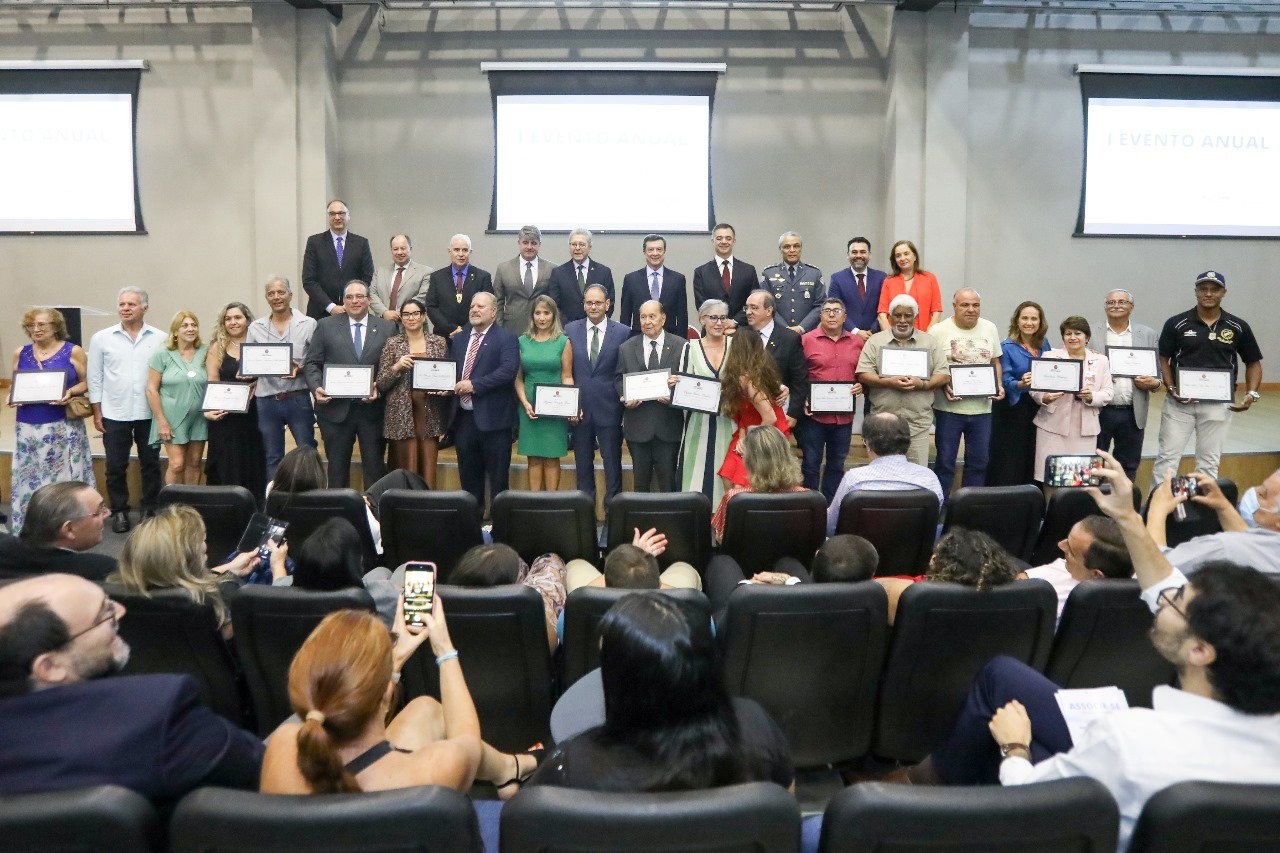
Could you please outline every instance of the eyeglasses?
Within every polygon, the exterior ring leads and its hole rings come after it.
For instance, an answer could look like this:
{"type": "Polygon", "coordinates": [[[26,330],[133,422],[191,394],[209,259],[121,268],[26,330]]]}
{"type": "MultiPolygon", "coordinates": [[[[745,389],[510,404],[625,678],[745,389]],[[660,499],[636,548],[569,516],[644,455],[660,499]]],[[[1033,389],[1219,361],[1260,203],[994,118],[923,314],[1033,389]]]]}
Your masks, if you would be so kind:
{"type": "Polygon", "coordinates": [[[349,301],[353,301],[368,300],[370,297],[366,294],[360,293],[358,294],[348,294],[344,296],[344,300],[349,301]]]}
{"type": "Polygon", "coordinates": [[[728,319],[727,315],[708,315],[703,318],[709,323],[720,323],[724,322],[728,319]]]}
{"type": "Polygon", "coordinates": [[[401,311],[400,315],[402,319],[419,318],[423,316],[423,311],[401,311]]]}
{"type": "Polygon", "coordinates": [[[1157,597],[1157,603],[1159,607],[1168,606],[1181,616],[1184,620],[1188,618],[1186,612],[1177,603],[1182,597],[1185,587],[1178,587],[1174,588],[1167,588],[1161,591],[1157,597]]]}
{"type": "Polygon", "coordinates": [[[117,603],[108,597],[105,597],[103,607],[108,611],[106,615],[101,616],[85,629],[73,634],[68,638],[67,645],[79,637],[105,623],[110,622],[114,632],[118,627],[118,616],[117,603]]]}
{"type": "Polygon", "coordinates": [[[329,211],[328,214],[329,217],[344,217],[348,215],[348,211],[344,210],[339,211],[329,211]]]}
{"type": "Polygon", "coordinates": [[[34,322],[32,323],[24,324],[22,328],[27,331],[38,329],[52,328],[54,323],[48,322],[34,322]]]}
{"type": "Polygon", "coordinates": [[[1106,307],[1120,307],[1133,304],[1128,300],[1109,300],[1104,303],[1106,307]]]}
{"type": "Polygon", "coordinates": [[[821,314],[829,316],[837,316],[841,315],[845,313],[843,309],[835,308],[827,308],[821,310],[821,314]]]}

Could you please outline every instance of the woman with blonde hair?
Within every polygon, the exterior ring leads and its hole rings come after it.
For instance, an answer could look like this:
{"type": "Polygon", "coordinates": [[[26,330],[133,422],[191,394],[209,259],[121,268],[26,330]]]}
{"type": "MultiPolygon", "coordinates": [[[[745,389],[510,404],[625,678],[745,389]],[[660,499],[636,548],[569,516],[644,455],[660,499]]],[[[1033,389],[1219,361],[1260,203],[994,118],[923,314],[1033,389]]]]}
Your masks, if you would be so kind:
{"type": "Polygon", "coordinates": [[[734,420],[736,430],[718,474],[729,482],[725,485],[747,486],[750,481],[743,460],[743,439],[748,428],[756,425],[773,426],[786,438],[790,438],[790,429],[784,412],[777,402],[782,393],[781,379],[772,357],[765,351],[759,336],[748,331],[734,335],[734,344],[728,348],[721,370],[721,413],[734,420]]]}
{"type": "Polygon", "coordinates": [[[748,492],[763,493],[795,492],[804,490],[801,468],[787,440],[779,430],[762,425],[747,427],[742,446],[744,467],[747,473],[748,484],[736,486],[727,491],[712,518],[712,525],[715,542],[719,542],[723,536],[728,503],[736,495],[748,492]]]}
{"type": "Polygon", "coordinates": [[[514,384],[520,406],[518,452],[528,458],[529,489],[555,491],[559,489],[561,459],[568,454],[568,428],[565,419],[536,416],[534,409],[536,389],[539,385],[572,385],[572,347],[561,326],[558,305],[544,293],[534,298],[531,311],[531,323],[528,331],[519,337],[520,365],[514,384]]]}
{"type": "Polygon", "coordinates": [[[163,444],[168,458],[165,483],[199,484],[204,447],[208,434],[208,422],[202,414],[203,399],[208,380],[206,362],[207,350],[200,338],[198,317],[190,311],[179,311],[172,320],[166,346],[156,349],[149,360],[149,376],[146,394],[153,417],[149,444],[156,446],[163,444]]]}
{"type": "MultiPolygon", "coordinates": [[[[243,485],[259,500],[263,495],[266,481],[266,461],[262,435],[258,427],[256,398],[251,392],[247,412],[208,411],[203,414],[208,421],[208,455],[206,467],[206,480],[209,485],[243,485]]],[[[230,302],[218,315],[213,338],[205,360],[207,376],[213,381],[232,383],[239,382],[240,346],[246,341],[249,324],[254,320],[251,310],[242,302],[230,302]]]]}

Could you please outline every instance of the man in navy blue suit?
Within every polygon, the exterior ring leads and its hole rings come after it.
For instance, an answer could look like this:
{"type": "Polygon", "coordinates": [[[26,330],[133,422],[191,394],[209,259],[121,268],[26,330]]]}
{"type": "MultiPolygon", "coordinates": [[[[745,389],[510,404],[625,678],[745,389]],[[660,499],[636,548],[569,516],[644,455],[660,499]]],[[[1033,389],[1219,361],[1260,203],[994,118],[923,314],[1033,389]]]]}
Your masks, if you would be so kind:
{"type": "Polygon", "coordinates": [[[580,390],[580,415],[571,428],[577,475],[577,488],[595,497],[594,451],[598,444],[606,482],[606,507],[621,489],[622,470],[621,457],[623,407],[616,389],[615,377],[620,346],[630,337],[630,330],[623,324],[609,319],[610,299],[603,285],[593,283],[586,288],[582,306],[585,317],[568,323],[564,328],[573,350],[573,382],[580,390]]]}
{"type": "Polygon", "coordinates": [[[584,311],[585,290],[591,285],[597,284],[602,286],[610,303],[615,299],[615,285],[610,268],[593,260],[590,256],[592,245],[592,233],[584,228],[577,228],[569,234],[570,260],[554,269],[551,273],[548,292],[560,310],[562,324],[582,319],[587,315],[584,311]]]}
{"type": "Polygon", "coordinates": [[[646,265],[641,269],[624,275],[618,321],[631,327],[633,336],[641,335],[640,308],[646,302],[651,300],[659,302],[666,318],[664,331],[686,338],[688,323],[688,300],[685,276],[664,266],[666,246],[665,237],[651,233],[642,239],[646,265]]]}
{"type": "Polygon", "coordinates": [[[828,297],[840,299],[846,307],[845,329],[860,336],[864,341],[880,329],[877,317],[878,302],[886,273],[869,267],[871,247],[870,241],[864,237],[854,237],[848,241],[847,247],[850,267],[834,273],[830,279],[828,297]]]}
{"type": "Polygon", "coordinates": [[[475,496],[482,512],[485,506],[485,486],[487,481],[491,498],[508,489],[512,431],[518,421],[514,381],[520,366],[520,354],[517,338],[497,324],[496,297],[490,292],[480,292],[473,296],[468,316],[470,331],[457,335],[450,349],[450,357],[456,362],[458,379],[451,421],[462,487],[475,496]]]}

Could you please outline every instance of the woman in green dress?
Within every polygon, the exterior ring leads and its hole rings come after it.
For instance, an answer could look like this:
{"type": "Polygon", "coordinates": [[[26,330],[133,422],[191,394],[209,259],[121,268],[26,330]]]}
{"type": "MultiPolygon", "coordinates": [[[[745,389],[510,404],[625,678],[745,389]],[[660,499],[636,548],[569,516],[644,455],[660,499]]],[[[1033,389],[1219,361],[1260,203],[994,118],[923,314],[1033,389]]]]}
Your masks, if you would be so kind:
{"type": "MultiPolygon", "coordinates": [[[[719,506],[725,490],[724,482],[717,472],[727,453],[735,428],[734,420],[721,414],[689,411],[686,415],[680,458],[681,491],[700,491],[707,495],[713,507],[719,506]]],[[[686,345],[681,361],[680,372],[720,381],[720,370],[732,339],[725,334],[728,307],[724,301],[711,299],[700,305],[698,317],[704,331],[703,337],[686,345]]]]}
{"type": "Polygon", "coordinates": [[[146,394],[153,417],[150,438],[151,446],[164,445],[168,460],[165,484],[199,484],[204,446],[208,435],[208,421],[203,417],[202,406],[208,379],[206,363],[207,349],[200,340],[198,317],[191,312],[179,311],[172,321],[166,347],[155,351],[149,361],[149,378],[146,394]]]}
{"type": "Polygon", "coordinates": [[[552,384],[572,385],[572,349],[567,337],[562,331],[557,304],[548,295],[539,295],[532,302],[532,320],[529,332],[519,337],[521,364],[515,380],[515,389],[522,408],[520,414],[518,452],[528,458],[529,489],[554,491],[559,489],[561,459],[568,453],[568,424],[566,419],[536,416],[534,412],[536,386],[552,384]]]}

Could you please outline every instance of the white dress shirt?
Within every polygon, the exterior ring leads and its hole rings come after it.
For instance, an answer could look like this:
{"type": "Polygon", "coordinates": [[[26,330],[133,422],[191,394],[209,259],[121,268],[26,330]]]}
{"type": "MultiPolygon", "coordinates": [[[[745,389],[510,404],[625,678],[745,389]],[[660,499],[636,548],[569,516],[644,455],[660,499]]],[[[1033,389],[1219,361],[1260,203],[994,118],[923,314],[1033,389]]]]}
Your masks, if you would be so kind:
{"type": "Polygon", "coordinates": [[[152,414],[146,395],[150,357],[157,348],[164,345],[165,335],[159,328],[144,324],[136,338],[131,338],[120,323],[93,334],[87,356],[89,402],[100,404],[102,416],[107,419],[121,421],[150,420],[152,414]]]}
{"type": "MultiPolygon", "coordinates": [[[[1132,378],[1113,375],[1113,398],[1109,405],[1124,406],[1132,405],[1134,386],[1132,378]]],[[[1133,335],[1131,325],[1127,326],[1124,331],[1118,333],[1112,330],[1108,323],[1105,334],[1105,347],[1122,347],[1129,348],[1133,346],[1133,335]]]]}

